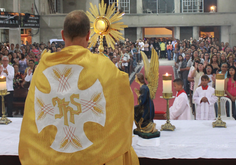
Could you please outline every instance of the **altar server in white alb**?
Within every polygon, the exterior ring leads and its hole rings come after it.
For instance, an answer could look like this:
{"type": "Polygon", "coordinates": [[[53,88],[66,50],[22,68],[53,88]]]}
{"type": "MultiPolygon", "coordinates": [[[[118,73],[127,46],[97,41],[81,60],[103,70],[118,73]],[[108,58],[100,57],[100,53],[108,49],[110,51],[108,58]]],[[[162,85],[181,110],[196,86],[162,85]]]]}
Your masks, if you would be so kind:
{"type": "Polygon", "coordinates": [[[209,77],[207,75],[203,75],[201,78],[201,82],[200,87],[198,87],[194,93],[193,98],[194,101],[196,105],[196,120],[213,120],[215,119],[215,115],[214,104],[217,100],[218,98],[214,95],[215,91],[215,89],[210,86],[208,86],[209,81],[209,77]]]}
{"type": "Polygon", "coordinates": [[[173,120],[190,120],[191,118],[190,112],[191,113],[189,102],[187,95],[184,90],[183,87],[183,82],[182,80],[178,78],[179,79],[175,79],[173,82],[174,89],[177,91],[177,94],[173,104],[173,106],[171,106],[169,110],[170,110],[170,119],[173,120]]]}

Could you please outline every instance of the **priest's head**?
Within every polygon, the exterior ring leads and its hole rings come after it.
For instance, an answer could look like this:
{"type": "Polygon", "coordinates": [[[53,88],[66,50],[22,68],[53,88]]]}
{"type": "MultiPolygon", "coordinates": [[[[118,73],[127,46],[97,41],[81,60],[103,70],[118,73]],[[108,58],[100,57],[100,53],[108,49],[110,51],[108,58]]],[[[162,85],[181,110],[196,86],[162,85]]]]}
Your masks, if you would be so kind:
{"type": "Polygon", "coordinates": [[[82,46],[86,48],[88,44],[90,32],[90,21],[84,11],[80,10],[77,10],[70,12],[66,17],[64,22],[64,26],[62,31],[61,32],[62,37],[65,42],[65,47],[73,45],[78,45],[82,46]]]}

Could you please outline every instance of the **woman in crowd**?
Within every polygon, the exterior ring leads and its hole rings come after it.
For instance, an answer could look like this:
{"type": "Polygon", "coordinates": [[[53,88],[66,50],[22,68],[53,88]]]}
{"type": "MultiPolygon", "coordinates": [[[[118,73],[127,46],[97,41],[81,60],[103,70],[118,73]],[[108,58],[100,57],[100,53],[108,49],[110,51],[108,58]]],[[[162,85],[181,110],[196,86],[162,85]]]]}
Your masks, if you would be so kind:
{"type": "Polygon", "coordinates": [[[218,50],[214,47],[213,46],[212,54],[217,54],[218,50]]]}
{"type": "Polygon", "coordinates": [[[177,71],[178,78],[183,78],[181,77],[180,68],[183,60],[183,56],[181,55],[179,55],[176,63],[175,62],[175,66],[177,71]]]}
{"type": "Polygon", "coordinates": [[[216,53],[218,59],[218,63],[220,66],[220,61],[221,53],[219,52],[216,53]]]}
{"type": "Polygon", "coordinates": [[[221,71],[218,73],[226,75],[225,76],[225,80],[227,78],[228,70],[228,64],[226,63],[222,63],[221,66],[221,71]]]}
{"type": "Polygon", "coordinates": [[[192,73],[192,77],[194,77],[194,82],[193,95],[195,91],[200,84],[199,83],[199,79],[201,79],[201,77],[204,73],[204,67],[202,63],[197,64],[199,65],[195,65],[195,68],[192,73]]]}
{"type": "Polygon", "coordinates": [[[220,68],[223,63],[227,63],[226,56],[225,52],[224,54],[223,52],[220,57],[220,68]]]}
{"type": "Polygon", "coordinates": [[[204,56],[204,69],[207,65],[208,64],[210,63],[210,57],[209,53],[205,53],[204,56]]]}
{"type": "Polygon", "coordinates": [[[213,72],[214,74],[218,73],[219,69],[220,70],[218,58],[216,54],[215,54],[213,55],[212,56],[210,61],[210,65],[211,64],[213,68],[213,72]]]}
{"type": "MultiPolygon", "coordinates": [[[[230,66],[229,69],[227,77],[225,80],[225,92],[227,95],[227,97],[231,99],[232,103],[232,114],[235,119],[236,119],[236,111],[235,107],[236,93],[236,70],[234,66],[230,66]]],[[[230,105],[225,105],[228,106],[230,105]]],[[[228,109],[227,107],[226,109],[228,109]]]]}
{"type": "Polygon", "coordinates": [[[234,65],[234,58],[232,53],[230,53],[230,55],[229,53],[227,57],[228,63],[228,69],[229,67],[234,65]]]}
{"type": "Polygon", "coordinates": [[[168,40],[168,43],[166,47],[168,60],[171,60],[171,54],[173,47],[170,40],[169,42],[168,40]]]}
{"type": "Polygon", "coordinates": [[[21,55],[20,53],[19,57],[20,61],[19,59],[19,69],[20,73],[24,74],[25,70],[26,69],[28,65],[27,64],[27,60],[22,53],[21,55]]]}
{"type": "Polygon", "coordinates": [[[18,65],[19,63],[19,59],[16,54],[17,53],[13,53],[13,56],[11,62],[13,65],[16,64],[18,65]]]}
{"type": "Polygon", "coordinates": [[[233,54],[235,54],[236,52],[236,46],[233,46],[233,54]]]}
{"type": "Polygon", "coordinates": [[[23,75],[20,71],[19,73],[19,69],[18,64],[15,64],[13,65],[14,69],[14,73],[15,71],[14,75],[13,84],[14,89],[25,88],[23,87],[24,79],[24,73],[23,75]]]}
{"type": "MultiPolygon", "coordinates": [[[[214,87],[215,75],[214,73],[213,75],[213,69],[212,65],[208,64],[207,65],[204,70],[204,74],[206,74],[209,78],[210,82],[209,80],[208,86],[214,87]]],[[[201,84],[201,80],[200,78],[198,84],[201,84]]]]}

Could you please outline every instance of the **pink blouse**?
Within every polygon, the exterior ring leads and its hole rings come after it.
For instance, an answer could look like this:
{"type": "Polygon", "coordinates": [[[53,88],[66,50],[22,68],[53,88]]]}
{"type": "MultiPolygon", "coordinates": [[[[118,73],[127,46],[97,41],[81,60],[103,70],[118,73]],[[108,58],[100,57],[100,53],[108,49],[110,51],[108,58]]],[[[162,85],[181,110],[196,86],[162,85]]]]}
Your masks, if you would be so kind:
{"type": "MultiPolygon", "coordinates": [[[[229,80],[227,84],[227,90],[234,98],[236,95],[236,80],[233,84],[230,77],[229,80]]],[[[228,95],[228,97],[229,97],[229,96],[228,95]]]]}

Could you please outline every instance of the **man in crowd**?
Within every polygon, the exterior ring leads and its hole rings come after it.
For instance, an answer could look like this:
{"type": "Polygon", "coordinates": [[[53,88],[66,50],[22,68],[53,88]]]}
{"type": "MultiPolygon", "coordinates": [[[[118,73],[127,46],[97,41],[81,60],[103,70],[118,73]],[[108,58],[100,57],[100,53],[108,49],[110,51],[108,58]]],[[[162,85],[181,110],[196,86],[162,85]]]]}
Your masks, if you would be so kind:
{"type": "Polygon", "coordinates": [[[180,68],[180,72],[182,75],[184,85],[184,89],[187,94],[189,93],[188,77],[188,75],[190,67],[187,67],[187,64],[190,59],[190,54],[186,53],[188,54],[185,54],[185,58],[183,62],[182,63],[181,67],[180,68]]]}
{"type": "Polygon", "coordinates": [[[130,57],[128,53],[127,54],[127,50],[128,49],[124,48],[122,50],[123,55],[122,60],[122,65],[124,66],[126,74],[127,73],[129,73],[129,68],[128,70],[129,66],[128,68],[129,65],[130,57]]]}
{"type": "Polygon", "coordinates": [[[166,45],[164,41],[163,40],[160,44],[160,58],[166,58],[166,45]]]}
{"type": "MultiPolygon", "coordinates": [[[[5,96],[5,97],[7,104],[7,111],[8,117],[13,117],[12,112],[13,93],[14,91],[13,86],[14,72],[14,68],[10,65],[9,64],[9,60],[8,56],[3,56],[2,59],[2,65],[0,67],[0,72],[1,76],[7,77],[6,78],[6,84],[7,90],[9,93],[9,94],[5,96]]],[[[1,105],[1,109],[2,109],[2,105],[0,104],[1,105]]],[[[1,116],[2,114],[2,113],[0,114],[1,116]]]]}

